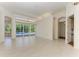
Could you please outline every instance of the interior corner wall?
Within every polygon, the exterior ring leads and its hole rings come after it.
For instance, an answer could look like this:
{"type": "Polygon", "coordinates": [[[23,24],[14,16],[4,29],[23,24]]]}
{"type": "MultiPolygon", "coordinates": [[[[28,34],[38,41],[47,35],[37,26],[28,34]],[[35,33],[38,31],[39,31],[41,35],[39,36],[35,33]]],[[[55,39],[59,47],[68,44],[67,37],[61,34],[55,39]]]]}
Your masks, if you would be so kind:
{"type": "Polygon", "coordinates": [[[53,40],[53,16],[51,15],[49,15],[41,18],[43,19],[37,22],[36,31],[36,36],[42,38],[46,39],[53,40]]]}

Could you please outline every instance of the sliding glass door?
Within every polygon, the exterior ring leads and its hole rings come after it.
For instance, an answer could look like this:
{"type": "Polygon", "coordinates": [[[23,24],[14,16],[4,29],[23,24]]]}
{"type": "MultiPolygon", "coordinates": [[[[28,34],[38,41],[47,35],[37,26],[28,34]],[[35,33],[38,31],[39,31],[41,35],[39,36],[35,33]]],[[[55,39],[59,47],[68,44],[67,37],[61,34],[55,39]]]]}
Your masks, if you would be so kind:
{"type": "Polygon", "coordinates": [[[24,23],[16,22],[16,36],[19,37],[24,36],[28,36],[35,35],[35,24],[29,23],[24,23]]]}

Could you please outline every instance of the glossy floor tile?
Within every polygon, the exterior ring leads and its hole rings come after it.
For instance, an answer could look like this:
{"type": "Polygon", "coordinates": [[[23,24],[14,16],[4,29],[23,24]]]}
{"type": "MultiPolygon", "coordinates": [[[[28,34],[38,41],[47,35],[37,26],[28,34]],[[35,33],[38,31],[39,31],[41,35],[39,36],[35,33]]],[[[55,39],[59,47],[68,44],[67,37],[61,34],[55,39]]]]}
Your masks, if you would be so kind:
{"type": "Polygon", "coordinates": [[[50,40],[38,38],[32,37],[19,37],[15,40],[10,40],[10,38],[6,39],[4,43],[2,44],[0,44],[0,56],[7,57],[75,57],[79,56],[79,49],[76,49],[71,46],[72,45],[66,44],[65,45],[64,40],[60,39],[56,40],[50,40]]]}

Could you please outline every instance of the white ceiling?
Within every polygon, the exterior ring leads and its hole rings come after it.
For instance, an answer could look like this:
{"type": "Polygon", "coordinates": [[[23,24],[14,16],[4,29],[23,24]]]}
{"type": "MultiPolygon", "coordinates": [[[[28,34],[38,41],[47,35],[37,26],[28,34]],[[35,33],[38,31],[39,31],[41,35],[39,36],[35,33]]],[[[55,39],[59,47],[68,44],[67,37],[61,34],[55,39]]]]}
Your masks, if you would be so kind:
{"type": "Polygon", "coordinates": [[[50,12],[54,13],[55,12],[61,9],[65,8],[65,7],[67,3],[65,2],[3,2],[5,3],[0,3],[0,5],[1,5],[10,11],[14,12],[12,13],[17,13],[31,17],[37,17],[43,14],[43,13],[50,12]]]}

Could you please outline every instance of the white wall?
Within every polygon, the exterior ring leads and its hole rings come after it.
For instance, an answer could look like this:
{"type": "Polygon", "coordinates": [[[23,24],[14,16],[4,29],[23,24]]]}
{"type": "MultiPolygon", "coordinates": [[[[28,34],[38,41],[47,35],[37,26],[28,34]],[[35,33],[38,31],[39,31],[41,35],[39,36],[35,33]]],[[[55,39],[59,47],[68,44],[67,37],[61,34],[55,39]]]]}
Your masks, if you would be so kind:
{"type": "Polygon", "coordinates": [[[74,16],[74,46],[75,48],[79,48],[79,3],[76,7],[75,5],[74,16]]]}
{"type": "Polygon", "coordinates": [[[38,37],[46,39],[53,40],[53,16],[50,14],[46,14],[48,15],[42,16],[42,19],[41,20],[37,22],[36,35],[38,37]]]}
{"type": "Polygon", "coordinates": [[[68,17],[72,15],[73,13],[74,15],[74,6],[72,2],[69,2],[66,7],[66,17],[68,17]]]}
{"type": "Polygon", "coordinates": [[[4,41],[4,9],[0,7],[0,43],[4,41]]]}

